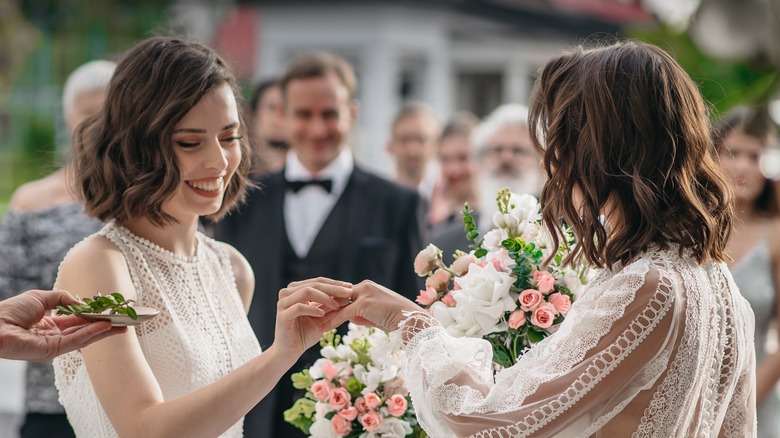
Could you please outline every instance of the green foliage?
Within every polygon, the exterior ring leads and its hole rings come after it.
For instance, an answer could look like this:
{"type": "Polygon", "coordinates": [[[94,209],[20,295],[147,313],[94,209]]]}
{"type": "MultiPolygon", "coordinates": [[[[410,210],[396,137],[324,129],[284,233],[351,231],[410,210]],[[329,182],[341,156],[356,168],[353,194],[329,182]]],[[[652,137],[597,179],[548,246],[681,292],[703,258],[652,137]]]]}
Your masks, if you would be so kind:
{"type": "Polygon", "coordinates": [[[104,296],[98,293],[92,299],[88,298],[83,299],[84,305],[71,304],[66,307],[62,306],[57,306],[58,314],[63,314],[65,315],[87,313],[96,314],[102,313],[108,310],[110,314],[121,314],[129,316],[132,320],[137,320],[137,313],[130,305],[134,300],[127,300],[119,293],[117,292],[104,296]]]}
{"type": "Polygon", "coordinates": [[[293,383],[293,387],[297,389],[307,389],[316,381],[310,374],[309,370],[306,369],[301,372],[296,373],[292,374],[291,379],[293,383]]]}
{"type": "Polygon", "coordinates": [[[311,426],[314,422],[315,406],[316,402],[304,397],[295,401],[292,407],[283,412],[284,420],[296,427],[308,435],[311,426]]]}
{"type": "Polygon", "coordinates": [[[698,85],[704,97],[716,110],[715,117],[733,107],[742,104],[759,106],[764,105],[771,99],[780,82],[780,78],[776,67],[768,63],[756,62],[732,62],[713,59],[701,52],[687,33],[679,33],[665,26],[659,26],[651,29],[629,29],[627,33],[629,37],[652,43],[668,51],[690,75],[698,85]]]}
{"type": "Polygon", "coordinates": [[[474,255],[478,258],[485,256],[487,254],[487,250],[482,247],[483,239],[481,239],[473,216],[475,211],[466,203],[462,212],[463,217],[464,229],[466,233],[467,240],[473,241],[473,243],[469,245],[469,248],[475,251],[474,255]]]}

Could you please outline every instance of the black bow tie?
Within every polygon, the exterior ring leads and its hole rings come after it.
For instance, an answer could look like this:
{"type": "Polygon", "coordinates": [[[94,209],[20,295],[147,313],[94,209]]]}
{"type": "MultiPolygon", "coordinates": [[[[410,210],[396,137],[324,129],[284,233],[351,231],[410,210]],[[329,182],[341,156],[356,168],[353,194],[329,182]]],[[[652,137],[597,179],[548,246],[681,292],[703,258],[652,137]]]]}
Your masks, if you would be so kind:
{"type": "Polygon", "coordinates": [[[313,185],[322,187],[326,192],[330,193],[332,188],[332,180],[328,179],[322,179],[320,180],[299,180],[287,181],[288,187],[295,193],[299,192],[302,188],[308,185],[313,185]]]}

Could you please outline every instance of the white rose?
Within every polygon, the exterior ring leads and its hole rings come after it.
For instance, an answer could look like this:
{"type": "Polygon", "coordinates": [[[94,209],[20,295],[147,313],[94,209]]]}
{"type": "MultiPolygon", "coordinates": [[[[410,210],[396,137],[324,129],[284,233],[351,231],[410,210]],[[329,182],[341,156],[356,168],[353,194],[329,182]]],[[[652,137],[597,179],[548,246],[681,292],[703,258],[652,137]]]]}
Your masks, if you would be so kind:
{"type": "Polygon", "coordinates": [[[470,265],[468,274],[455,280],[461,289],[453,292],[453,297],[456,302],[456,306],[450,308],[450,315],[462,331],[467,324],[477,324],[465,330],[471,336],[480,337],[496,331],[501,330],[500,319],[507,312],[514,310],[518,306],[509,291],[515,279],[510,274],[496,270],[492,263],[488,263],[484,268],[477,265],[470,265]]]}
{"type": "Polygon", "coordinates": [[[361,438],[403,438],[412,433],[412,429],[409,423],[398,418],[389,416],[384,416],[381,426],[373,432],[369,432],[361,435],[361,438]]]}
{"type": "Polygon", "coordinates": [[[314,422],[310,428],[309,433],[312,438],[340,438],[333,433],[330,421],[327,419],[318,415],[314,422]]]}
{"type": "Polygon", "coordinates": [[[502,229],[494,229],[485,234],[483,244],[486,249],[490,251],[502,248],[501,242],[508,238],[508,234],[506,230],[502,229]]]}
{"type": "Polygon", "coordinates": [[[414,270],[416,274],[422,277],[429,275],[438,265],[441,260],[442,251],[433,244],[429,244],[428,246],[419,252],[414,261],[414,270]]]}

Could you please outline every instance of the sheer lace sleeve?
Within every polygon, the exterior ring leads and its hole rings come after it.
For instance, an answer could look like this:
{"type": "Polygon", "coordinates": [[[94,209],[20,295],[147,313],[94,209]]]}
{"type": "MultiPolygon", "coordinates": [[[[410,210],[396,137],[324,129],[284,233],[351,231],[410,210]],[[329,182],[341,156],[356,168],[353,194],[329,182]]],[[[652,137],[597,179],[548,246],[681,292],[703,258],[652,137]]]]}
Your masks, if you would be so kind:
{"type": "Polygon", "coordinates": [[[630,265],[613,277],[599,279],[577,302],[557,332],[543,341],[522,357],[515,366],[493,375],[491,362],[492,352],[489,343],[480,339],[454,338],[429,315],[421,313],[411,314],[401,325],[395,336],[406,341],[404,349],[410,361],[405,376],[419,420],[430,436],[471,436],[484,437],[549,436],[557,433],[588,436],[595,430],[609,431],[641,430],[645,409],[652,404],[653,395],[678,347],[686,324],[684,299],[674,273],[663,271],[646,263],[630,265]]]}

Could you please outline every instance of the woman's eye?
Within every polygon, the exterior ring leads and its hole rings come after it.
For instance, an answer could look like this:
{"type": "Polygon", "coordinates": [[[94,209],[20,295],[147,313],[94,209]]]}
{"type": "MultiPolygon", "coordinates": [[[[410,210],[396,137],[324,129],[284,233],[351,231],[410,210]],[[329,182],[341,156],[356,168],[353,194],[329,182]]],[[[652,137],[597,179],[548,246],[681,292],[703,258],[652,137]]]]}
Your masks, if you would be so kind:
{"type": "Polygon", "coordinates": [[[223,139],[222,141],[225,142],[231,142],[239,140],[243,138],[244,137],[237,135],[233,135],[235,136],[228,137],[223,139]]]}
{"type": "Polygon", "coordinates": [[[180,141],[178,142],[176,142],[176,144],[183,148],[191,148],[196,147],[199,143],[182,142],[180,141]]]}

